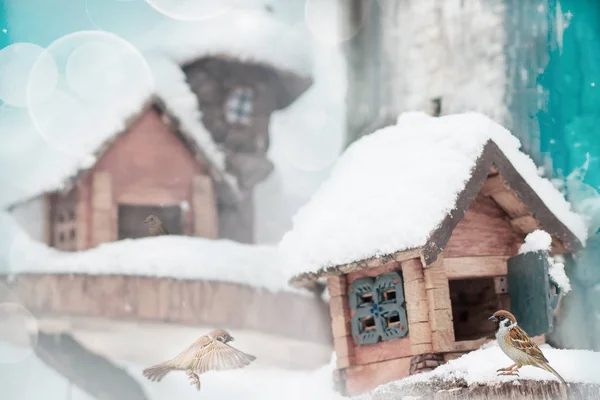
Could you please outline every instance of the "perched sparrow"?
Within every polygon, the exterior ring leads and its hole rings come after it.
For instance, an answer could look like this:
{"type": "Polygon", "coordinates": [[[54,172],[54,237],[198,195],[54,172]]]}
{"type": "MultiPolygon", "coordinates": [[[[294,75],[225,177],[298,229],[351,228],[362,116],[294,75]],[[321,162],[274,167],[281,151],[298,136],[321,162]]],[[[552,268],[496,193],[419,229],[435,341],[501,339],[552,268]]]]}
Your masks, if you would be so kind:
{"type": "Polygon", "coordinates": [[[168,235],[169,234],[165,227],[163,227],[162,222],[158,217],[151,214],[144,220],[144,224],[146,224],[148,228],[150,236],[168,235]]]}
{"type": "Polygon", "coordinates": [[[518,375],[517,370],[523,366],[529,365],[543,369],[553,374],[559,379],[561,383],[566,384],[565,380],[552,368],[540,349],[529,337],[526,332],[517,325],[516,318],[510,312],[503,310],[499,310],[488,319],[496,323],[495,335],[499,346],[506,355],[516,363],[509,367],[498,369],[499,375],[518,375]]]}
{"type": "Polygon", "coordinates": [[[232,347],[227,343],[234,340],[228,332],[224,330],[215,330],[203,336],[197,341],[173,359],[157,365],[148,368],[143,371],[143,375],[147,378],[152,381],[160,382],[165,375],[171,371],[176,370],[181,370],[186,371],[192,383],[200,391],[200,382],[199,375],[210,370],[227,370],[241,368],[249,364],[257,358],[242,352],[232,347]]]}

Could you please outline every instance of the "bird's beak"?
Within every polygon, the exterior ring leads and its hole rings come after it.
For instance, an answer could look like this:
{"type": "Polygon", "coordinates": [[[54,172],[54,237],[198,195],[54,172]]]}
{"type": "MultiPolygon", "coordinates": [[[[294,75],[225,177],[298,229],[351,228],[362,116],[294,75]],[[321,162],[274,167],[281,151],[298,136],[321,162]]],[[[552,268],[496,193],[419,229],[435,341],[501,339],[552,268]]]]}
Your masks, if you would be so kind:
{"type": "Polygon", "coordinates": [[[497,321],[497,317],[492,315],[492,316],[487,319],[490,321],[495,322],[497,321]]]}

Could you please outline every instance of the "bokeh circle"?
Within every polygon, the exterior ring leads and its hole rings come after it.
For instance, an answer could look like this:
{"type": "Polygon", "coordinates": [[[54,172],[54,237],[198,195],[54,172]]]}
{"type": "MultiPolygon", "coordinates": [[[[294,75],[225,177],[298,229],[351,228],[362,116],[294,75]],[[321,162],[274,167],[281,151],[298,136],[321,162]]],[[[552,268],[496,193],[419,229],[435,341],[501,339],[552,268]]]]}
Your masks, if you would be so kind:
{"type": "Polygon", "coordinates": [[[154,85],[152,74],[142,54],[131,44],[117,35],[102,31],[80,31],[62,37],[51,44],[36,60],[30,74],[27,89],[29,115],[36,130],[50,147],[78,159],[87,158],[106,138],[122,129],[124,121],[132,115],[140,111],[145,100],[149,98],[153,91],[154,85]],[[46,78],[49,74],[49,70],[56,70],[58,78],[51,92],[47,90],[46,78]]]}
{"type": "Polygon", "coordinates": [[[288,163],[299,170],[309,172],[317,172],[331,166],[338,157],[343,148],[343,135],[333,135],[333,132],[341,131],[340,121],[326,109],[306,107],[301,120],[297,120],[293,114],[278,116],[274,119],[275,129],[283,133],[278,136],[276,145],[279,149],[288,163]],[[298,130],[298,126],[303,127],[298,130]]]}
{"type": "MultiPolygon", "coordinates": [[[[24,107],[28,105],[27,90],[27,86],[31,69],[44,51],[42,47],[31,43],[19,42],[10,45],[0,50],[0,100],[8,105],[19,107],[24,107]]],[[[51,92],[56,84],[57,78],[57,72],[53,64],[42,65],[45,75],[38,86],[38,90],[41,95],[51,92]]]]}
{"type": "Polygon", "coordinates": [[[253,3],[253,0],[219,0],[217,1],[211,0],[145,0],[150,6],[158,12],[172,19],[180,21],[200,21],[216,17],[237,7],[243,6],[247,3],[253,3]]]}

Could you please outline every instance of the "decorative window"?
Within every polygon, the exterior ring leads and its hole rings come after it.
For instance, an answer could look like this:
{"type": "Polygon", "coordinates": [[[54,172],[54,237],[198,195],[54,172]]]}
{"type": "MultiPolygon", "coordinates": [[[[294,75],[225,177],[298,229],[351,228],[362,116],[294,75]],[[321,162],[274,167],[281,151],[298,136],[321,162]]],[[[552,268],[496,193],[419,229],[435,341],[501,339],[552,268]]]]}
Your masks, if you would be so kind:
{"type": "Polygon", "coordinates": [[[248,87],[237,87],[230,93],[225,106],[225,116],[228,123],[233,124],[249,125],[251,123],[254,110],[254,93],[252,89],[248,87]]]}
{"type": "Polygon", "coordinates": [[[375,344],[381,340],[388,340],[405,337],[408,333],[408,326],[402,278],[401,274],[397,272],[392,272],[373,278],[365,278],[356,280],[350,285],[348,294],[350,306],[354,312],[351,324],[352,333],[355,343],[359,345],[375,344]]]}

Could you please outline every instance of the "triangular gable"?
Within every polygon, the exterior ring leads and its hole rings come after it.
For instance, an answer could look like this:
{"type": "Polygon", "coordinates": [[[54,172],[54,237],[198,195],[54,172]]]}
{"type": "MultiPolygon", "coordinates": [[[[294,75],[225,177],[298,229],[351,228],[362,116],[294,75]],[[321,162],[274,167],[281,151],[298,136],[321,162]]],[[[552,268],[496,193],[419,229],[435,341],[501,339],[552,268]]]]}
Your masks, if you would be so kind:
{"type": "MultiPolygon", "coordinates": [[[[164,100],[157,96],[154,96],[140,107],[140,111],[132,115],[125,121],[123,129],[115,133],[100,144],[96,150],[92,154],[93,163],[89,163],[84,168],[80,168],[73,172],[73,174],[65,179],[64,185],[62,191],[65,192],[70,190],[76,182],[82,178],[85,174],[93,169],[100,159],[104,156],[117,140],[130,131],[131,127],[141,119],[149,110],[154,109],[159,113],[163,122],[175,136],[177,136],[197,162],[205,164],[208,168],[211,177],[214,181],[217,187],[217,192],[222,201],[229,204],[235,204],[238,200],[238,192],[234,181],[223,171],[212,163],[210,157],[207,156],[204,150],[196,140],[183,129],[178,118],[170,112],[164,100]]],[[[7,209],[12,209],[17,205],[32,200],[28,198],[11,205],[7,209]]],[[[41,193],[33,198],[38,197],[46,193],[41,193]]]]}
{"type": "Polygon", "coordinates": [[[583,245],[574,233],[569,230],[549,209],[539,196],[522,177],[496,144],[490,140],[485,146],[473,169],[471,177],[458,197],[455,208],[447,215],[438,228],[430,236],[426,244],[421,248],[421,258],[425,266],[434,263],[448,241],[455,227],[462,219],[466,211],[479,192],[483,190],[492,195],[497,203],[513,218],[523,218],[528,220],[529,230],[540,228],[545,230],[554,238],[558,239],[568,251],[575,252],[583,245]],[[493,192],[497,193],[500,191],[504,192],[505,196],[494,196],[493,192]],[[491,170],[495,171],[489,181],[488,177],[491,170]],[[515,210],[522,207],[523,211],[515,210]],[[491,188],[490,182],[495,182],[491,188]]]}

